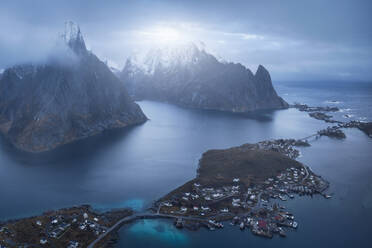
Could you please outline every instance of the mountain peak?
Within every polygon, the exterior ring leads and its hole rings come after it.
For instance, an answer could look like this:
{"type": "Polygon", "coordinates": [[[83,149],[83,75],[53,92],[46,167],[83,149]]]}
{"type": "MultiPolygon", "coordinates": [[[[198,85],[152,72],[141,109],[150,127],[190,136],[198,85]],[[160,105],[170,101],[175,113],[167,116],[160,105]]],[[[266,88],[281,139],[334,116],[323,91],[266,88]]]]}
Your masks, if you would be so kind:
{"type": "Polygon", "coordinates": [[[65,28],[64,32],[61,36],[64,41],[75,53],[79,54],[83,52],[86,52],[86,48],[85,44],[84,39],[80,30],[80,28],[77,24],[72,21],[66,21],[65,24],[65,28]]]}
{"type": "Polygon", "coordinates": [[[87,51],[79,27],[71,22],[67,22],[64,35],[60,35],[56,45],[52,51],[49,59],[44,64],[35,64],[29,63],[16,65],[6,70],[0,81],[0,132],[14,145],[22,150],[33,152],[38,152],[50,150],[56,147],[73,141],[97,134],[105,130],[123,127],[144,122],[146,118],[139,106],[129,97],[126,89],[115,75],[109,69],[106,64],[101,61],[92,53],[87,51]],[[77,56],[79,63],[74,63],[77,56]],[[7,127],[3,128],[5,122],[7,127]]]}
{"type": "Polygon", "coordinates": [[[264,66],[260,64],[257,69],[256,74],[259,73],[268,73],[268,71],[264,66]]]}
{"type": "Polygon", "coordinates": [[[255,77],[265,81],[270,81],[271,83],[271,79],[270,74],[266,68],[264,66],[260,65],[259,65],[257,70],[255,74],[255,77]]]}

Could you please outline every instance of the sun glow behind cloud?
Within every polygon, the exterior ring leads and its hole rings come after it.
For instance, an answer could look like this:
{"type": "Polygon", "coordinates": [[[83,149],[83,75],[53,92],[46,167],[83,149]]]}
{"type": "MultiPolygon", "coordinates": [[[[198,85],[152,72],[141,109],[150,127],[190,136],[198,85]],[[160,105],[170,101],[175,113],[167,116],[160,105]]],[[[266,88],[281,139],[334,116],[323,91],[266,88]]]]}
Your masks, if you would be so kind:
{"type": "Polygon", "coordinates": [[[111,60],[117,64],[116,68],[122,68],[126,58],[145,53],[150,49],[168,47],[179,47],[190,42],[197,44],[204,43],[203,49],[223,61],[230,62],[238,62],[254,71],[260,63],[269,69],[273,78],[296,80],[300,76],[304,78],[317,78],[320,74],[322,78],[352,78],[355,74],[348,68],[354,68],[355,60],[344,60],[341,67],[339,60],[331,59],[340,56],[353,58],[356,51],[348,49],[341,45],[325,43],[315,43],[302,39],[294,39],[290,36],[270,34],[258,31],[253,28],[231,28],[210,26],[204,23],[177,21],[162,21],[160,22],[149,22],[129,28],[120,28],[110,33],[110,38],[101,43],[96,43],[92,46],[97,55],[105,60],[111,60]],[[98,52],[109,48],[110,52],[105,54],[98,52]],[[324,54],[328,56],[328,60],[324,62],[324,54]]]}
{"type": "Polygon", "coordinates": [[[187,35],[183,32],[174,28],[163,26],[159,26],[155,27],[152,27],[138,32],[139,36],[140,36],[139,39],[144,39],[153,43],[158,44],[164,45],[171,44],[176,44],[181,42],[190,41],[191,39],[190,35],[187,35]]]}
{"type": "Polygon", "coordinates": [[[253,57],[252,53],[257,53],[257,51],[278,49],[273,44],[274,41],[279,42],[277,39],[252,32],[227,32],[221,29],[216,29],[209,26],[204,26],[200,23],[192,22],[160,22],[152,24],[141,26],[135,29],[129,30],[122,30],[118,33],[111,40],[118,41],[118,45],[111,45],[121,47],[126,43],[131,47],[130,52],[126,57],[137,56],[153,48],[174,47],[182,46],[191,42],[195,44],[203,44],[202,49],[214,55],[221,60],[229,62],[239,62],[250,68],[256,68],[261,63],[267,65],[266,61],[259,60],[253,57]]]}

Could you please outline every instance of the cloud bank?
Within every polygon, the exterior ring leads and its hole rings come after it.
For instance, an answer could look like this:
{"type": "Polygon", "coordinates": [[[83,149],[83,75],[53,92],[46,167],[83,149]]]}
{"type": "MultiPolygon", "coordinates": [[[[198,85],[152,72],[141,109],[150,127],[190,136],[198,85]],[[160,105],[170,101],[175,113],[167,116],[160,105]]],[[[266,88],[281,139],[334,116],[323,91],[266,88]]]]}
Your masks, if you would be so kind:
{"type": "Polygon", "coordinates": [[[372,2],[367,0],[309,1],[207,1],[151,1],[147,0],[127,1],[57,1],[36,0],[32,1],[4,0],[0,9],[0,69],[17,63],[42,60],[52,50],[56,38],[63,29],[63,25],[66,20],[73,20],[80,25],[88,47],[102,59],[121,68],[124,64],[126,58],[134,52],[151,46],[152,38],[147,32],[157,27],[173,29],[184,35],[205,43],[208,48],[228,61],[239,62],[254,70],[258,64],[262,64],[269,69],[274,80],[296,80],[300,81],[327,80],[372,81],[372,2]]]}

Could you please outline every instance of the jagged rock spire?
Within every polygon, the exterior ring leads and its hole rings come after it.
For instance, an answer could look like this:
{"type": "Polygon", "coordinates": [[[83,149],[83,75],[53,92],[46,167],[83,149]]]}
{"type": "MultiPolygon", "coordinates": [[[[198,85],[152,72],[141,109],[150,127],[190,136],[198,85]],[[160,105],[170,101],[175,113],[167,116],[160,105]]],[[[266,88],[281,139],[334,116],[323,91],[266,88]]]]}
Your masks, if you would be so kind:
{"type": "Polygon", "coordinates": [[[87,51],[79,27],[72,22],[68,22],[64,33],[59,35],[56,46],[51,52],[52,58],[45,61],[42,65],[35,64],[21,64],[8,69],[0,80],[0,133],[6,137],[13,145],[22,150],[33,152],[38,152],[50,150],[67,143],[94,135],[109,129],[118,128],[141,123],[146,121],[146,117],[138,105],[129,97],[126,89],[120,81],[109,69],[106,64],[101,61],[92,53],[87,51]],[[74,58],[78,56],[78,63],[74,63],[74,58]],[[71,52],[75,56],[70,60],[71,52]]]}
{"type": "Polygon", "coordinates": [[[75,53],[79,54],[84,53],[86,52],[86,48],[85,44],[84,39],[80,30],[80,28],[77,24],[72,21],[66,21],[65,24],[65,30],[63,34],[62,33],[62,37],[64,41],[75,53]]]}

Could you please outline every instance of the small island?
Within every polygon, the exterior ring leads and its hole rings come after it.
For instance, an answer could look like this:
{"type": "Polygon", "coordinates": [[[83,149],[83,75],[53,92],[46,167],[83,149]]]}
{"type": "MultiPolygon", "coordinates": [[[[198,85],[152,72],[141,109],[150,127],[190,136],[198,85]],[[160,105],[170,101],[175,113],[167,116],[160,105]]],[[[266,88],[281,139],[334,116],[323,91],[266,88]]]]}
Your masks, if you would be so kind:
{"type": "Polygon", "coordinates": [[[354,121],[345,122],[334,120],[332,116],[326,113],[340,111],[340,109],[336,107],[328,107],[330,106],[322,107],[313,107],[303,104],[296,103],[290,106],[304,112],[308,112],[309,116],[318,120],[321,120],[328,123],[334,123],[338,126],[328,127],[327,129],[321,130],[317,133],[321,136],[327,136],[341,139],[346,138],[345,134],[339,129],[343,128],[356,128],[363,132],[372,139],[372,122],[354,121]]]}

